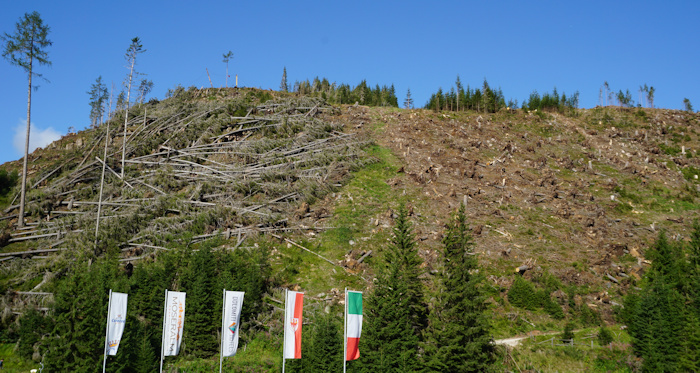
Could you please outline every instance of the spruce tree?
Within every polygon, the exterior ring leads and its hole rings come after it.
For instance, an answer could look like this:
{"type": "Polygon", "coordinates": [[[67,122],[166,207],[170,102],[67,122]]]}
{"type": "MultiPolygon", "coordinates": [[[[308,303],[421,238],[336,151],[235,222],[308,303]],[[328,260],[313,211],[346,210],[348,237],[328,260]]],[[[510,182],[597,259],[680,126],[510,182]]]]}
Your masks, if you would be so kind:
{"type": "Polygon", "coordinates": [[[443,261],[438,277],[438,289],[429,319],[430,323],[425,335],[424,352],[425,370],[433,372],[478,372],[486,370],[493,361],[493,348],[489,331],[489,324],[485,314],[487,307],[482,289],[483,276],[478,273],[478,262],[473,250],[472,242],[466,220],[465,208],[463,204],[448,225],[444,240],[443,261]]]}
{"type": "Polygon", "coordinates": [[[2,55],[11,64],[21,67],[28,75],[28,94],[25,149],[23,160],[21,193],[18,217],[18,228],[24,227],[24,218],[26,186],[31,118],[31,108],[32,76],[42,77],[34,71],[36,65],[51,65],[46,48],[53,43],[48,39],[49,27],[44,24],[39,13],[35,11],[31,13],[25,13],[24,17],[16,24],[16,32],[12,35],[5,33],[1,36],[4,46],[2,55]]]}
{"type": "Polygon", "coordinates": [[[416,250],[414,237],[405,206],[400,205],[395,223],[392,242],[384,256],[384,262],[375,281],[374,289],[369,295],[363,309],[363,328],[361,356],[353,370],[365,372],[405,372],[419,370],[418,348],[421,332],[425,327],[427,307],[424,301],[423,286],[420,276],[422,272],[420,266],[422,262],[416,250]]]}
{"type": "Polygon", "coordinates": [[[280,91],[283,92],[288,92],[289,90],[289,86],[287,80],[287,76],[286,65],[283,69],[283,73],[281,82],[280,87],[280,91]]]}
{"type": "Polygon", "coordinates": [[[341,328],[335,321],[335,316],[331,313],[318,313],[314,318],[314,325],[311,334],[311,347],[304,359],[309,359],[310,364],[307,365],[305,372],[316,372],[320,373],[329,372],[338,372],[342,370],[343,348],[343,336],[341,328]]]}
{"type": "Polygon", "coordinates": [[[221,306],[215,307],[216,301],[215,297],[221,298],[219,293],[222,289],[215,288],[216,280],[214,255],[209,247],[203,247],[193,255],[187,272],[182,281],[183,290],[187,293],[187,308],[185,328],[183,337],[186,342],[187,352],[199,357],[211,357],[218,351],[217,335],[220,325],[211,321],[221,318],[221,306]]]}

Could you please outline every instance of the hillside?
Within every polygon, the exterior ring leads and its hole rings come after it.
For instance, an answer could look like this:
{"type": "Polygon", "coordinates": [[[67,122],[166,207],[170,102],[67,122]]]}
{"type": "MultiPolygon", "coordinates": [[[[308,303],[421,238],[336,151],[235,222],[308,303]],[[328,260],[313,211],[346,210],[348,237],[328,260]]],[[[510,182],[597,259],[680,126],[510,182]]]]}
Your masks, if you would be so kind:
{"type": "MultiPolygon", "coordinates": [[[[659,109],[594,108],[563,115],[555,112],[503,110],[496,113],[444,112],[349,105],[331,106],[319,99],[252,89],[179,90],[171,98],[133,107],[126,133],[125,168],[121,170],[124,113],[117,113],[110,123],[107,162],[98,233],[95,237],[106,125],[72,134],[30,155],[27,229],[15,230],[17,207],[12,190],[3,212],[0,284],[4,323],[32,307],[50,312],[55,285],[78,263],[113,257],[130,277],[135,267],[158,264],[161,253],[202,249],[206,245],[225,252],[270,246],[271,277],[265,317],[256,319],[269,331],[279,326],[272,319],[281,288],[303,289],[317,305],[337,306],[344,287],[371,288],[375,264],[380,260],[393,226],[394,212],[400,202],[407,203],[425,267],[425,282],[430,288],[448,215],[464,202],[479,260],[487,279],[495,337],[562,329],[566,320],[579,320],[581,328],[615,323],[614,308],[622,303],[622,296],[640,280],[648,263],[644,252],[664,229],[672,240],[687,240],[693,222],[700,214],[699,114],[659,109]],[[542,311],[517,308],[508,302],[508,291],[516,278],[516,266],[523,278],[548,291],[567,316],[563,320],[542,311]]],[[[19,161],[1,166],[6,171],[19,170],[19,161]]]]}

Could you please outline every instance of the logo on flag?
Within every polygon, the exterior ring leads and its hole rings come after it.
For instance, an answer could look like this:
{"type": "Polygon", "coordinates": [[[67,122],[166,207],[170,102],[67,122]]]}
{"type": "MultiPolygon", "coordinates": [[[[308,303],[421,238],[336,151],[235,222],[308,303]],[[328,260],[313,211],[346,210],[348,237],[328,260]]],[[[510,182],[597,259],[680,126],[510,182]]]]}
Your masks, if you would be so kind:
{"type": "Polygon", "coordinates": [[[303,307],[303,301],[304,293],[293,291],[288,291],[285,304],[285,313],[284,348],[284,359],[297,359],[301,358],[302,319],[303,307]]]}
{"type": "Polygon", "coordinates": [[[222,340],[221,353],[223,357],[231,357],[235,355],[237,351],[240,328],[240,317],[244,296],[244,292],[232,291],[228,291],[224,290],[224,302],[222,316],[222,331],[221,329],[222,340]],[[231,333],[225,333],[225,329],[228,329],[231,333]]]}
{"type": "Polygon", "coordinates": [[[116,355],[122,337],[125,324],[125,318],[127,310],[127,305],[128,295],[123,293],[114,292],[110,292],[110,300],[108,313],[107,338],[107,355],[116,355]]]}

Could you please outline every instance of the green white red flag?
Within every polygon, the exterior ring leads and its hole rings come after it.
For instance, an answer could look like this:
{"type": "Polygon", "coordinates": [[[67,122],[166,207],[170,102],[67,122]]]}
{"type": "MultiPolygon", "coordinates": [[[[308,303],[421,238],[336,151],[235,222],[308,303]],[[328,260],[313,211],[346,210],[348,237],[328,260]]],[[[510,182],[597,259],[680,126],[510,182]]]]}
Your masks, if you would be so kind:
{"type": "Polygon", "coordinates": [[[285,311],[284,336],[284,342],[283,351],[284,359],[301,359],[301,342],[303,299],[304,293],[293,291],[288,291],[286,296],[285,311]]]}
{"type": "Polygon", "coordinates": [[[345,360],[348,361],[358,359],[360,355],[359,348],[359,342],[361,334],[363,317],[362,312],[362,292],[354,291],[346,291],[346,323],[345,327],[346,343],[345,360]]]}

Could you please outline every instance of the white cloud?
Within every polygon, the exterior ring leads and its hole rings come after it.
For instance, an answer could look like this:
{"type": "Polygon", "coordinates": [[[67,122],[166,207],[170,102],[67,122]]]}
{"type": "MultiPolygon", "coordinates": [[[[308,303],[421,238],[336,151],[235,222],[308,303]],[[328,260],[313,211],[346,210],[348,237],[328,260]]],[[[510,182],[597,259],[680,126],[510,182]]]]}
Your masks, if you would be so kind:
{"type": "MultiPolygon", "coordinates": [[[[61,134],[52,128],[43,128],[39,127],[33,122],[30,129],[30,135],[29,152],[30,154],[36,149],[40,147],[44,147],[61,138],[61,134]]],[[[23,158],[26,139],[26,120],[20,120],[15,129],[13,140],[13,146],[18,156],[23,158]]]]}

